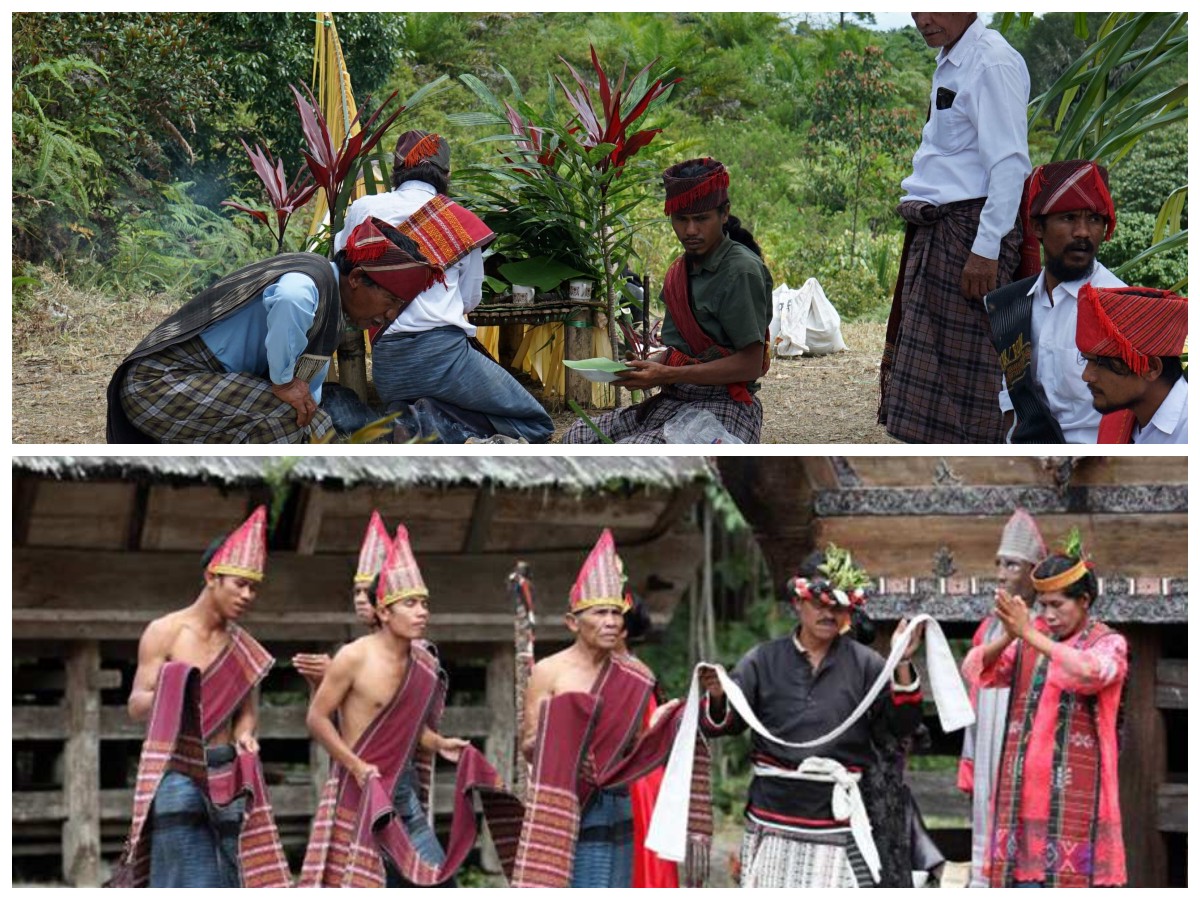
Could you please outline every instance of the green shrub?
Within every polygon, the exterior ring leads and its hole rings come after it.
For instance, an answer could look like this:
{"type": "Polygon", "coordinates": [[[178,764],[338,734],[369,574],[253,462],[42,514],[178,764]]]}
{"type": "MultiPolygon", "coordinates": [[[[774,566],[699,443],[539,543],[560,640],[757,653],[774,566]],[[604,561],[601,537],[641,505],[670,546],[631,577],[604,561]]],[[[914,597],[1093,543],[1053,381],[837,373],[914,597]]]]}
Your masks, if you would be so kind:
{"type": "MultiPolygon", "coordinates": [[[[1100,246],[1098,257],[1105,266],[1114,271],[1150,246],[1156,215],[1145,212],[1126,212],[1118,208],[1118,222],[1112,240],[1100,246]]],[[[1118,273],[1128,284],[1156,288],[1170,288],[1187,277],[1188,252],[1185,246],[1166,253],[1160,253],[1138,264],[1128,271],[1118,273]]]]}

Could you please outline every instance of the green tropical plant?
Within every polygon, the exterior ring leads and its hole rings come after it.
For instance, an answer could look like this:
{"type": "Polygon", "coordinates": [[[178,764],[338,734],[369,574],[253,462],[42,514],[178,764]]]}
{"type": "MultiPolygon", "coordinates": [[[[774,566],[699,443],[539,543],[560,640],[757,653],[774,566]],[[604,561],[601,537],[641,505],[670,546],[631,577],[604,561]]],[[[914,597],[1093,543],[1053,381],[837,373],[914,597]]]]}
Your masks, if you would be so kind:
{"type": "Polygon", "coordinates": [[[648,199],[656,171],[637,158],[662,129],[641,127],[668,98],[677,79],[669,80],[670,70],[653,76],[656,59],[629,78],[626,65],[615,78],[607,74],[593,46],[591,56],[597,91],[563,58],[576,87],[573,91],[560,77],[555,79],[566,102],[566,116],[560,114],[552,84],[544,109],[537,109],[525,99],[511,74],[502,70],[513,90],[515,105],[502,101],[479,79],[466,74],[459,77],[484,105],[481,111],[450,117],[455,124],[508,129],[505,133],[486,136],[479,141],[500,146],[496,163],[463,174],[489,209],[484,211],[491,227],[511,239],[497,241],[497,250],[519,247],[524,256],[544,256],[589,274],[597,280],[606,309],[608,334],[615,355],[618,347],[617,321],[622,297],[620,272],[634,255],[634,239],[639,226],[631,214],[648,199]]]}

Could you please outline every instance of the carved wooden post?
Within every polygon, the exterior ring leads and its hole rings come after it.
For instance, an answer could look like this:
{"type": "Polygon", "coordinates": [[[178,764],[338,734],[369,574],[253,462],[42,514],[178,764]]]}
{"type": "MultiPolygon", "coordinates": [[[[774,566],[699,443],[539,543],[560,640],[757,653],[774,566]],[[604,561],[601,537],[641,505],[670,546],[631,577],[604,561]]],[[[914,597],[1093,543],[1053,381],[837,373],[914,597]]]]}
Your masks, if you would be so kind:
{"type": "Polygon", "coordinates": [[[100,697],[99,686],[100,664],[99,643],[94,640],[73,643],[66,661],[65,707],[68,736],[64,748],[63,794],[66,807],[66,820],[63,826],[63,877],[73,886],[98,886],[100,879],[100,697]]]}
{"type": "Polygon", "coordinates": [[[535,625],[534,592],[528,564],[519,560],[508,579],[509,590],[514,606],[514,636],[515,664],[514,679],[515,725],[513,767],[504,775],[511,776],[514,793],[520,798],[524,798],[527,785],[528,767],[520,748],[525,728],[524,717],[525,697],[534,662],[535,625]]]}

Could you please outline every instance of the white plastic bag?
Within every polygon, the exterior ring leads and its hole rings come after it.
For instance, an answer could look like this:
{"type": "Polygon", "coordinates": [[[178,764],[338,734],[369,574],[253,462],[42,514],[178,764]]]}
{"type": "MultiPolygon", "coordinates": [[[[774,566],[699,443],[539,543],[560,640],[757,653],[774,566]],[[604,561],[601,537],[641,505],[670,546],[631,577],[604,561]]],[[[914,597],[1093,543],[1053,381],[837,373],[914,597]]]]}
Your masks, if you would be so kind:
{"type": "Polygon", "coordinates": [[[769,330],[774,356],[784,358],[805,355],[814,356],[835,353],[847,349],[840,331],[840,317],[815,278],[809,278],[798,291],[783,284],[773,291],[774,314],[769,330]]]}

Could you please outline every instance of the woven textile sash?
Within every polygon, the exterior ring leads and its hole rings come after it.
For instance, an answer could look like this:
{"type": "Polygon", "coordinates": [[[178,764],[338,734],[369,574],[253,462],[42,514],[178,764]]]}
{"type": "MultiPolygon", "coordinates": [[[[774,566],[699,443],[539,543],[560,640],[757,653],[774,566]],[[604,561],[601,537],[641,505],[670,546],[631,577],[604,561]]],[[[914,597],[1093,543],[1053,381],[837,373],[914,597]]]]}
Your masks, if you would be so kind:
{"type": "Polygon", "coordinates": [[[201,728],[204,695],[200,670],[181,662],[166,662],[161,671],[139,764],[130,834],[123,854],[107,887],[145,887],[149,880],[151,835],[145,829],[160,782],[167,771],[178,771],[194,781],[216,806],[226,806],[243,795],[247,800],[239,838],[239,866],[244,887],[290,887],[290,876],[273,817],[258,755],[240,752],[234,763],[211,772],[207,769],[201,728]]]}
{"type": "Polygon", "coordinates": [[[1131,410],[1121,410],[1105,414],[1101,418],[1097,439],[1098,444],[1129,444],[1133,442],[1133,435],[1136,422],[1136,417],[1131,410]]]}
{"type": "MultiPolygon", "coordinates": [[[[485,247],[497,237],[478,216],[441,194],[437,194],[404,221],[395,226],[401,233],[415,241],[427,260],[439,266],[443,271],[460,260],[477,247],[485,247]]],[[[372,344],[378,341],[387,328],[383,327],[368,329],[372,344]]],[[[400,307],[400,315],[412,301],[408,300],[400,307]]]]}
{"type": "MultiPolygon", "coordinates": [[[[594,791],[627,785],[661,766],[673,744],[682,708],[673,709],[639,739],[630,751],[619,757],[610,752],[620,743],[616,736],[629,734],[628,720],[632,717],[636,727],[642,704],[633,704],[649,678],[614,660],[609,665],[620,670],[603,673],[593,693],[576,692],[558,695],[543,703],[539,713],[536,747],[512,886],[521,887],[567,887],[570,881],[582,807],[594,791]],[[617,724],[605,721],[605,708],[615,707],[616,714],[610,713],[617,724]]],[[[712,835],[711,790],[707,745],[697,735],[693,740],[692,778],[687,788],[691,801],[684,817],[685,842],[690,838],[692,851],[686,882],[697,885],[707,876],[707,851],[712,835]]]]}
{"type": "MultiPolygon", "coordinates": [[[[385,880],[382,858],[372,840],[363,846],[357,839],[359,822],[369,808],[368,795],[350,772],[339,765],[335,765],[325,786],[314,821],[298,887],[384,886],[385,880]]],[[[377,767],[389,810],[395,784],[414,755],[425,726],[436,729],[445,688],[436,659],[422,647],[413,645],[404,678],[390,702],[378,713],[355,743],[354,753],[365,762],[377,767]]]]}
{"type": "Polygon", "coordinates": [[[938,623],[930,615],[922,614],[911,619],[905,629],[893,639],[892,649],[879,675],[858,706],[843,723],[825,734],[808,741],[790,742],[774,736],[759,720],[741,690],[720,665],[701,663],[696,666],[683,710],[681,722],[667,763],[666,772],[645,845],[665,859],[683,860],[687,841],[679,809],[692,778],[690,746],[698,733],[701,696],[699,674],[701,666],[710,666],[716,671],[729,704],[756,733],[784,747],[807,750],[833,741],[854,725],[870,708],[889,683],[913,633],[921,623],[925,623],[926,665],[942,728],[948,732],[974,724],[975,717],[948,643],[938,623]]]}
{"type": "Polygon", "coordinates": [[[110,443],[143,443],[151,441],[128,421],[120,402],[120,387],[126,371],[132,363],[167,347],[176,345],[196,336],[212,325],[231,316],[286,273],[299,272],[309,276],[317,286],[318,302],[312,325],[307,333],[307,344],[296,364],[296,377],[309,382],[323,368],[336,348],[342,329],[342,315],[338,281],[328,259],[312,253],[293,253],[281,255],[243,267],[200,293],[151,331],[124,360],[117,369],[107,388],[108,414],[106,441],[110,443]]]}
{"type": "MultiPolygon", "coordinates": [[[[691,351],[691,357],[671,347],[663,363],[669,366],[691,365],[733,355],[733,351],[717,344],[704,332],[693,313],[689,299],[689,287],[686,257],[680,256],[670,265],[664,280],[663,297],[673,322],[691,351]]],[[[753,400],[745,381],[726,385],[732,399],[740,403],[751,404],[753,400]]],[[[769,339],[764,335],[764,356],[761,374],[765,375],[769,368],[769,339]]]]}
{"type": "Polygon", "coordinates": [[[430,261],[445,269],[462,259],[475,248],[486,246],[497,237],[479,217],[444,195],[437,194],[397,227],[399,231],[417,242],[423,255],[430,261]]]}
{"type": "Polygon", "coordinates": [[[261,645],[245,630],[233,624],[229,628],[230,641],[213,662],[204,670],[201,689],[202,735],[206,741],[231,719],[246,698],[265,676],[275,661],[261,645]]]}
{"type": "Polygon", "coordinates": [[[1034,297],[1029,293],[1036,281],[1036,275],[1010,284],[988,293],[984,299],[991,328],[992,342],[998,352],[1010,399],[1014,406],[1016,421],[1011,443],[1065,443],[1061,429],[1036,389],[1033,379],[1032,311],[1034,297]]]}

